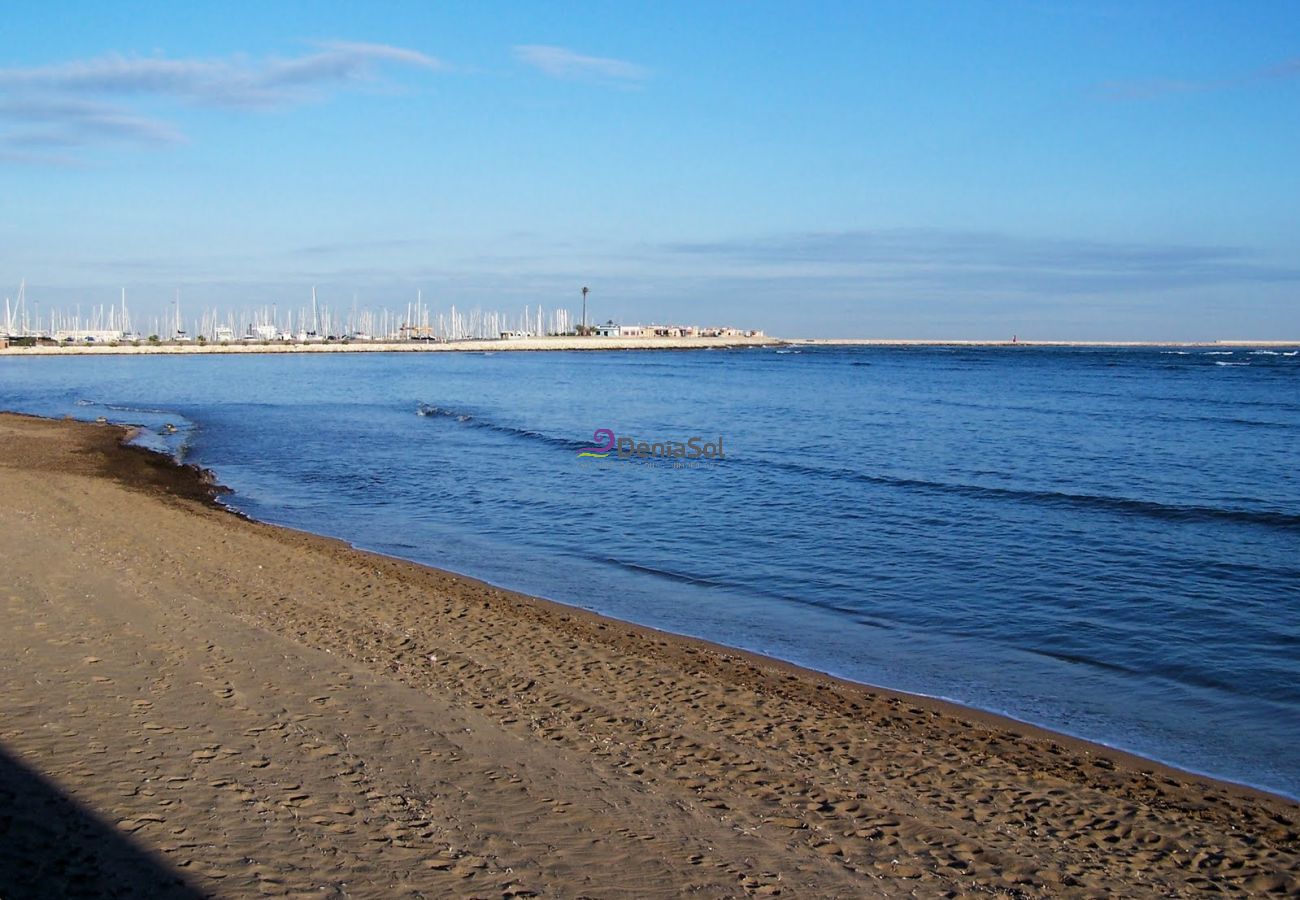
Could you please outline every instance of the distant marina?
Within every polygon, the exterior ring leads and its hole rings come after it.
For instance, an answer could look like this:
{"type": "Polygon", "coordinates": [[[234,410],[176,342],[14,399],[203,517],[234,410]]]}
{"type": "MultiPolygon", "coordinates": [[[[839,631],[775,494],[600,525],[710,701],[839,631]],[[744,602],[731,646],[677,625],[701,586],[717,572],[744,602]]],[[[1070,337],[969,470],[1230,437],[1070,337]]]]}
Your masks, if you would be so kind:
{"type": "Polygon", "coordinates": [[[402,310],[358,306],[355,300],[350,310],[342,313],[318,301],[315,288],[311,289],[310,305],[282,310],[278,304],[236,311],[204,310],[195,321],[184,320],[179,289],[175,294],[169,316],[138,318],[129,309],[124,288],[117,304],[95,306],[84,316],[79,305],[72,311],[52,309],[43,313],[28,299],[25,280],[14,298],[6,297],[0,347],[51,348],[113,348],[144,349],[253,346],[268,347],[367,344],[460,344],[484,341],[521,342],[573,338],[653,340],[661,348],[666,340],[766,340],[763,331],[730,326],[669,324],[619,324],[610,319],[594,325],[587,322],[587,288],[582,288],[583,308],[579,319],[567,309],[527,305],[518,313],[479,309],[463,310],[454,305],[440,312],[424,302],[422,292],[402,310]]]}

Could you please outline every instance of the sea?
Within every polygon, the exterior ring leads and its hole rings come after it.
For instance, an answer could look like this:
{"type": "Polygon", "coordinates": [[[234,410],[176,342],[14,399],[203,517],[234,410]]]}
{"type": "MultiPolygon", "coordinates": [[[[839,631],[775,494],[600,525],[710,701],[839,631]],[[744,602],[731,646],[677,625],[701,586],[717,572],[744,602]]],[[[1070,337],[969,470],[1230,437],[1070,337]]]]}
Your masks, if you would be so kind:
{"type": "Polygon", "coordinates": [[[300,528],[629,621],[769,655],[851,680],[955,701],[1202,773],[1300,798],[1300,351],[1294,348],[785,347],[703,351],[408,353],[0,358],[0,409],[138,424],[143,444],[215,470],[231,507],[263,521],[300,528]]]}

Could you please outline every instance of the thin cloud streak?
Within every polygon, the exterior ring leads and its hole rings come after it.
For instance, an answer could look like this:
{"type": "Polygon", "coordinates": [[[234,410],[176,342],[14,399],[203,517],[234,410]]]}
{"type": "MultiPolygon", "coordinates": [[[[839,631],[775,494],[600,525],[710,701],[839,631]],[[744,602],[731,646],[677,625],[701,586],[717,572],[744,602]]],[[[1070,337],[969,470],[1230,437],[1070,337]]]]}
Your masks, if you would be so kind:
{"type": "Polygon", "coordinates": [[[1258,74],[1260,78],[1285,78],[1300,77],[1300,57],[1295,57],[1261,70],[1258,74]]]}
{"type": "Polygon", "coordinates": [[[1106,99],[1117,101],[1146,101],[1174,95],[1203,93],[1250,88],[1266,82],[1300,77],[1300,56],[1269,66],[1261,68],[1240,77],[1200,81],[1171,79],[1121,80],[1107,81],[1096,86],[1096,90],[1106,99]]]}
{"type": "Polygon", "coordinates": [[[10,124],[9,130],[0,131],[0,160],[29,163],[39,161],[38,148],[67,148],[114,142],[157,148],[184,143],[185,137],[171,124],[139,115],[126,106],[134,101],[168,100],[198,107],[269,110],[326,99],[329,91],[378,80],[377,69],[383,65],[438,71],[448,67],[438,59],[418,51],[391,45],[336,41],[316,44],[317,51],[293,58],[176,59],[114,55],[42,66],[0,68],[0,125],[10,124]]]}
{"type": "Polygon", "coordinates": [[[326,243],[300,247],[287,251],[287,256],[334,256],[377,251],[392,251],[429,246],[433,242],[423,239],[393,239],[389,240],[378,240],[326,243]]]}
{"type": "Polygon", "coordinates": [[[674,242],[658,248],[671,256],[693,258],[744,270],[762,270],[765,274],[798,273],[803,277],[853,278],[861,283],[1037,292],[1084,293],[1124,290],[1165,290],[1208,285],[1286,283],[1300,282],[1300,269],[1265,263],[1243,248],[1223,246],[1131,244],[1080,240],[1031,239],[990,232],[971,232],[936,229],[897,229],[874,231],[817,232],[709,242],[674,242]]]}
{"type": "Polygon", "coordinates": [[[1096,87],[1098,91],[1105,99],[1116,101],[1136,101],[1151,100],[1170,95],[1200,93],[1223,89],[1231,86],[1232,82],[1195,82],[1166,79],[1150,79],[1146,80],[1104,82],[1096,87]]]}
{"type": "Polygon", "coordinates": [[[998,233],[935,229],[891,229],[875,231],[814,232],[723,240],[606,247],[588,254],[529,245],[509,254],[481,254],[439,247],[438,239],[409,237],[305,245],[251,256],[246,252],[190,259],[61,261],[60,268],[83,269],[89,275],[126,268],[207,275],[222,278],[237,270],[316,283],[342,281],[364,289],[396,279],[413,281],[459,273],[469,283],[547,284],[601,276],[629,291],[633,285],[696,284],[753,296],[779,288],[789,296],[858,298],[875,297],[995,297],[1049,307],[1071,297],[1126,298],[1162,295],[1192,296],[1208,292],[1235,297],[1273,294],[1300,286],[1300,269],[1288,262],[1273,262],[1238,246],[1133,243],[1031,238],[998,233]]]}
{"type": "Polygon", "coordinates": [[[184,136],[166,123],[130,114],[110,105],[71,99],[41,99],[10,101],[0,100],[0,120],[8,120],[27,127],[5,134],[2,139],[4,146],[33,148],[48,147],[76,147],[99,141],[119,141],[148,146],[166,146],[184,142],[184,136]]]}
{"type": "Polygon", "coordinates": [[[582,79],[617,82],[627,84],[638,83],[647,79],[651,73],[644,67],[624,60],[584,55],[562,47],[547,45],[521,45],[513,48],[515,58],[520,62],[535,69],[552,78],[573,80],[582,79]]]}
{"type": "Polygon", "coordinates": [[[0,69],[0,90],[80,95],[89,94],[146,94],[171,97],[195,104],[235,107],[259,107],[298,103],[310,98],[300,89],[373,79],[375,64],[388,63],[434,70],[447,68],[440,60],[414,50],[379,44],[333,42],[321,44],[318,52],[290,59],[274,57],[258,60],[238,56],[223,60],[145,58],[116,55],[44,66],[0,69]]]}

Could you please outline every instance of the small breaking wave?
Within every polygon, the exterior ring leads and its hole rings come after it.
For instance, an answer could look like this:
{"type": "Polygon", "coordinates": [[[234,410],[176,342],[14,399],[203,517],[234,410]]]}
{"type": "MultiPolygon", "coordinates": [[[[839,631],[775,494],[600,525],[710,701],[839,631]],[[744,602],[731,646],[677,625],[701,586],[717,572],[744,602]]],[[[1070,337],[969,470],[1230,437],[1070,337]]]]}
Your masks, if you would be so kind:
{"type": "Polygon", "coordinates": [[[423,417],[436,417],[453,418],[461,422],[471,421],[473,417],[467,413],[461,413],[431,405],[421,404],[417,410],[417,414],[423,417]]]}
{"type": "Polygon", "coordinates": [[[872,484],[931,494],[949,494],[989,500],[1005,500],[1111,512],[1177,522],[1227,521],[1293,530],[1300,529],[1300,514],[1283,511],[1163,503],[1159,501],[1115,496],[1003,487],[956,482],[920,479],[826,468],[788,461],[746,459],[739,456],[733,464],[781,468],[804,475],[872,484]]]}
{"type": "Polygon", "coordinates": [[[421,402],[417,408],[417,414],[422,417],[448,421],[516,438],[542,443],[567,450],[577,450],[586,445],[582,442],[569,440],[540,432],[492,422],[462,410],[451,409],[421,402]]]}

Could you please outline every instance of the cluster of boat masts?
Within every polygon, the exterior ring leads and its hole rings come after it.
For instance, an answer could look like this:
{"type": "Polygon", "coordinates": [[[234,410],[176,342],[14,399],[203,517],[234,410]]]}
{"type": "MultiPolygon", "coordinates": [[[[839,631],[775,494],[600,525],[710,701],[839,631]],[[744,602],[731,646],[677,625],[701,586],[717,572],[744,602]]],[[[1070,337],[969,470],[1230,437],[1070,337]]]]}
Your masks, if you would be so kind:
{"type": "Polygon", "coordinates": [[[11,341],[22,339],[82,344],[143,342],[174,343],[199,342],[287,342],[310,343],[337,340],[378,341],[487,339],[509,334],[515,336],[574,334],[574,324],[569,310],[527,306],[517,314],[479,309],[436,311],[422,301],[422,292],[403,310],[358,308],[355,299],[350,310],[340,314],[318,300],[313,287],[309,306],[282,310],[275,304],[233,313],[223,313],[214,308],[202,311],[196,319],[184,320],[179,290],[172,301],[169,315],[146,318],[139,328],[127,305],[125,288],[118,304],[95,306],[84,316],[79,306],[72,311],[53,309],[43,312],[26,297],[25,282],[20,285],[16,298],[5,297],[2,335],[11,341]]]}

